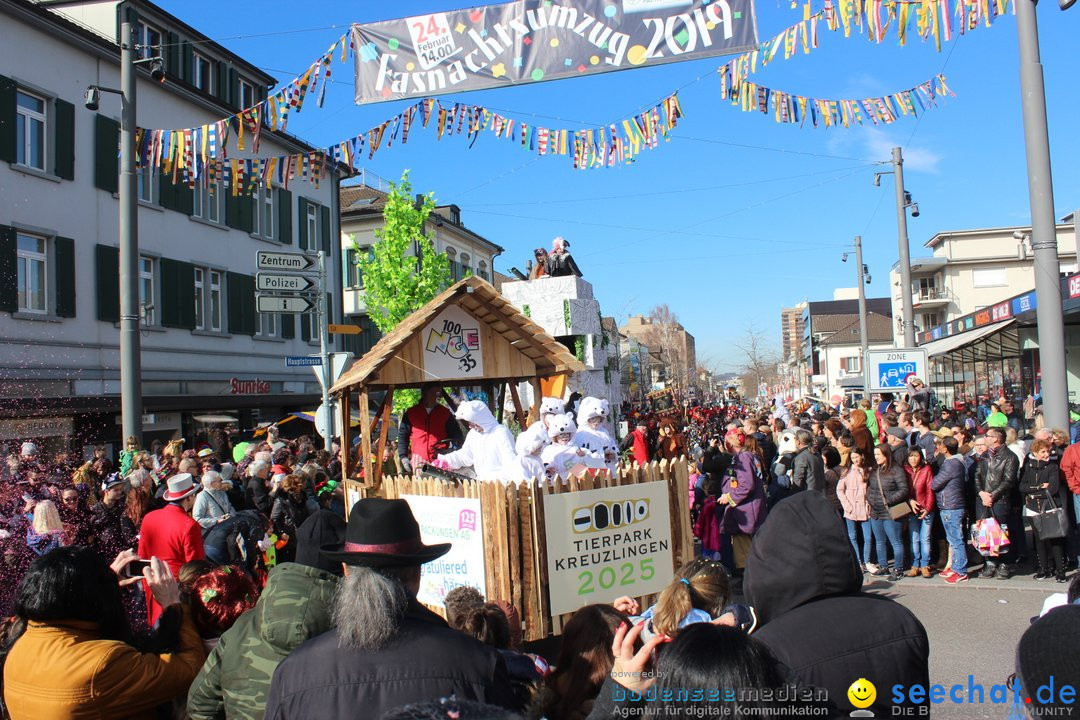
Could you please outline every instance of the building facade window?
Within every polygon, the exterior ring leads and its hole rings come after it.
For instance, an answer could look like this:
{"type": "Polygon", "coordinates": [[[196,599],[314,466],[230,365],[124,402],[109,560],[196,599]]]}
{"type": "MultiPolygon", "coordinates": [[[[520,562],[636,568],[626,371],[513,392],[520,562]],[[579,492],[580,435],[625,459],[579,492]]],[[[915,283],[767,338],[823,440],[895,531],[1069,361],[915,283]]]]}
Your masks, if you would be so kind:
{"type": "Polygon", "coordinates": [[[195,322],[196,328],[204,331],[221,332],[222,328],[222,304],[221,297],[222,275],[220,271],[196,267],[194,271],[195,315],[195,322]]]}
{"type": "Polygon", "coordinates": [[[42,171],[46,170],[47,141],[47,111],[48,101],[44,98],[19,89],[16,94],[17,115],[16,120],[16,163],[42,171]]]}
{"type": "Polygon", "coordinates": [[[937,296],[937,292],[936,277],[925,277],[919,279],[919,297],[924,300],[931,299],[935,299],[937,296]]]}
{"type": "Polygon", "coordinates": [[[362,246],[358,249],[350,249],[346,251],[346,266],[345,270],[346,278],[346,287],[353,289],[363,289],[363,274],[357,262],[362,254],[372,258],[374,253],[371,247],[362,246]]]}
{"type": "Polygon", "coordinates": [[[479,277],[487,281],[490,281],[490,276],[487,269],[487,265],[486,261],[482,260],[477,263],[477,273],[479,277]]]}
{"type": "Polygon", "coordinates": [[[195,52],[193,63],[193,69],[192,84],[197,88],[208,93],[213,93],[212,80],[212,63],[210,59],[195,52]]]}
{"type": "Polygon", "coordinates": [[[142,312],[142,320],[143,324],[151,326],[156,324],[155,299],[155,281],[156,261],[153,257],[140,256],[139,263],[139,299],[142,312]]]}
{"type": "Polygon", "coordinates": [[[157,57],[161,56],[162,32],[156,28],[140,21],[137,30],[138,57],[143,59],[157,57]]]}
{"type": "Polygon", "coordinates": [[[193,216],[214,223],[220,223],[222,215],[221,208],[224,194],[220,186],[215,188],[212,193],[210,186],[204,187],[198,184],[194,190],[193,207],[193,216]]]}
{"type": "Polygon", "coordinates": [[[463,252],[460,257],[461,277],[464,277],[472,273],[471,260],[470,256],[463,252]]]}
{"type": "Polygon", "coordinates": [[[448,246],[445,251],[447,257],[449,262],[451,282],[455,282],[461,279],[460,270],[460,263],[458,262],[456,249],[448,246]]]}
{"type": "Polygon", "coordinates": [[[255,86],[251,83],[245,80],[240,80],[239,85],[239,106],[243,109],[252,108],[256,102],[255,86]]]}
{"type": "Polygon", "coordinates": [[[857,356],[840,358],[840,368],[847,373],[857,373],[861,372],[861,358],[857,356]]]}
{"type": "Polygon", "coordinates": [[[277,313],[257,313],[258,317],[258,321],[256,331],[256,336],[266,338],[276,338],[278,334],[277,327],[277,313]]]}
{"type": "Polygon", "coordinates": [[[43,314],[48,312],[47,302],[48,266],[47,242],[45,238],[33,235],[17,233],[17,289],[18,311],[43,314]]]}
{"type": "Polygon", "coordinates": [[[151,169],[140,166],[137,169],[137,179],[138,197],[140,201],[153,204],[157,199],[157,177],[151,169]]]}
{"type": "Polygon", "coordinates": [[[275,194],[273,189],[262,186],[252,194],[253,210],[253,234],[271,240],[275,239],[279,236],[275,231],[275,194]]]}
{"type": "Polygon", "coordinates": [[[318,221],[319,207],[311,202],[306,203],[306,217],[301,220],[306,223],[306,233],[302,238],[304,245],[299,249],[307,251],[311,251],[317,248],[319,235],[318,221]]]}
{"type": "Polygon", "coordinates": [[[936,327],[939,323],[939,318],[937,313],[924,313],[922,317],[921,329],[925,331],[936,327]]]}

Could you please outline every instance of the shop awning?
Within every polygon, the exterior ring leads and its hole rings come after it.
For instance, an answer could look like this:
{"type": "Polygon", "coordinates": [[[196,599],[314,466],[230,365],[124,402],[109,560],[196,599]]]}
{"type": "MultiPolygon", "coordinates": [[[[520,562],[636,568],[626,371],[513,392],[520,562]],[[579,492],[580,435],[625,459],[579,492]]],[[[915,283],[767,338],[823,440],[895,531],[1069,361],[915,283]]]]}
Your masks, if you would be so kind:
{"type": "Polygon", "coordinates": [[[1002,331],[1013,326],[1017,320],[1013,319],[1008,321],[989,325],[975,330],[944,338],[924,344],[919,348],[926,350],[929,357],[938,357],[968,346],[977,341],[995,333],[1002,331]]]}

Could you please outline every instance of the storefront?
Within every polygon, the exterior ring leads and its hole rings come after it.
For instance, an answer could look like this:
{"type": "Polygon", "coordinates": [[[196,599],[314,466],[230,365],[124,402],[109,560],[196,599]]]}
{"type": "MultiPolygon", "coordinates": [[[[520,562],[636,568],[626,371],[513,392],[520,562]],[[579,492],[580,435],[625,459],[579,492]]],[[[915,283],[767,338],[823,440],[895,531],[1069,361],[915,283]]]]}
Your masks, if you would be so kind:
{"type": "MultiPolygon", "coordinates": [[[[919,346],[927,350],[930,360],[930,384],[943,402],[951,406],[961,403],[973,404],[984,398],[1010,400],[1019,408],[1028,397],[1037,397],[1042,393],[1035,291],[1028,291],[916,335],[919,346]]],[[[1065,328],[1069,397],[1071,402],[1080,401],[1080,274],[1074,274],[1061,280],[1065,328]]]]}

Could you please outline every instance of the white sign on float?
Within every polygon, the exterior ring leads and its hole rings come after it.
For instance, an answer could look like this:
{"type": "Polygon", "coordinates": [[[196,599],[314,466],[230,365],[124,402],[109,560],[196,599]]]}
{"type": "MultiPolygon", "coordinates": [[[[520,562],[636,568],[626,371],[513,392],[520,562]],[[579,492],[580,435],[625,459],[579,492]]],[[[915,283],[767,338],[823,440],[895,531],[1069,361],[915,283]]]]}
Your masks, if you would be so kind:
{"type": "Polygon", "coordinates": [[[477,498],[455,498],[402,495],[402,499],[408,503],[419,525],[422,543],[429,545],[452,542],[452,549],[445,555],[422,566],[420,588],[416,600],[429,605],[442,607],[447,593],[454,588],[464,585],[472,586],[486,597],[484,546],[482,528],[481,501],[477,498]]]}
{"type": "Polygon", "coordinates": [[[423,357],[424,376],[427,380],[480,378],[484,377],[480,323],[458,306],[448,306],[423,328],[420,338],[424,348],[423,357]]]}
{"type": "Polygon", "coordinates": [[[543,496],[551,615],[573,612],[585,605],[610,602],[623,595],[636,597],[661,591],[670,581],[674,570],[672,553],[668,490],[665,482],[651,482],[603,489],[543,496]]]}

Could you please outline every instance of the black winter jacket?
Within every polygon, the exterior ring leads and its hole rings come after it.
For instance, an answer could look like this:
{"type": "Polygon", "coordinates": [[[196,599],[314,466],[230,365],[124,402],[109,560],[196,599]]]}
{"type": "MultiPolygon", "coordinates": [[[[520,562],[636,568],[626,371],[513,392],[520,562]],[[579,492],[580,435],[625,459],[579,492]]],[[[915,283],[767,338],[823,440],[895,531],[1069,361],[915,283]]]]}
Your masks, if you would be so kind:
{"type": "Polygon", "coordinates": [[[888,507],[909,500],[910,496],[910,491],[905,471],[900,466],[894,465],[888,470],[875,469],[869,475],[867,483],[867,498],[870,504],[872,518],[881,520],[891,518],[888,507]],[[884,491],[884,499],[881,492],[884,491]]]}
{"type": "Polygon", "coordinates": [[[988,451],[981,457],[976,472],[976,492],[989,492],[995,505],[1008,502],[1018,483],[1019,469],[1019,458],[1008,448],[1003,445],[992,459],[988,451]]]}
{"type": "Polygon", "coordinates": [[[941,464],[939,469],[932,481],[931,487],[935,494],[938,508],[944,510],[958,510],[966,508],[965,488],[967,471],[962,456],[955,455],[945,459],[941,464]]]}
{"type": "Polygon", "coordinates": [[[333,630],[307,641],[289,655],[275,670],[267,699],[265,720],[280,720],[316,718],[380,718],[390,710],[414,703],[455,695],[462,700],[474,700],[513,709],[515,701],[504,661],[497,651],[448,626],[443,619],[412,600],[398,635],[385,647],[376,651],[361,651],[340,647],[337,631],[333,630]]]}
{"type": "Polygon", "coordinates": [[[765,644],[802,684],[827,689],[829,698],[847,712],[851,710],[846,694],[854,678],[866,678],[880,690],[871,709],[880,717],[892,715],[891,693],[883,690],[898,684],[927,686],[929,646],[925,628],[909,610],[887,597],[861,593],[863,577],[842,523],[838,522],[832,504],[820,493],[799,493],[778,503],[755,535],[745,570],[744,587],[747,600],[755,609],[761,625],[753,637],[765,644]]]}
{"type": "Polygon", "coordinates": [[[1069,501],[1067,485],[1064,481],[1059,464],[1052,459],[1048,461],[1040,461],[1029,455],[1025,465],[1020,485],[1020,490],[1024,495],[1024,505],[1030,510],[1037,513],[1051,509],[1047,500],[1047,495],[1051,496],[1058,507],[1065,507],[1069,501]],[[1050,486],[1045,490],[1041,487],[1044,483],[1050,486]]]}

